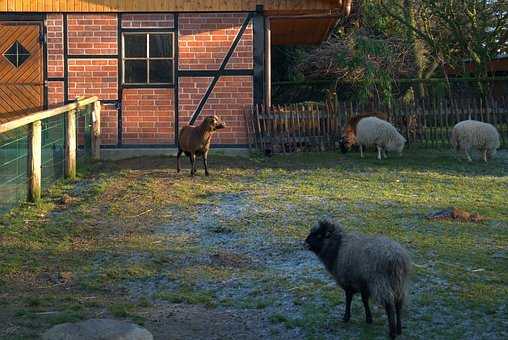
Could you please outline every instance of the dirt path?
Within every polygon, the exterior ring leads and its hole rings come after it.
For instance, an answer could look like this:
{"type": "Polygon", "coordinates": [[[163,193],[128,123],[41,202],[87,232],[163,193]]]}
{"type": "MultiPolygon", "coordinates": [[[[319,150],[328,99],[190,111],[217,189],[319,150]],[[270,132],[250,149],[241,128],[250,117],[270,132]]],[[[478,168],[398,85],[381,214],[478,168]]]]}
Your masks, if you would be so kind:
{"type": "MultiPolygon", "coordinates": [[[[267,235],[262,224],[243,229],[242,226],[227,226],[228,222],[248,219],[260,214],[271,214],[270,210],[258,206],[251,200],[252,192],[241,192],[232,194],[227,193],[214,195],[207,199],[212,203],[197,206],[190,220],[162,226],[155,228],[155,234],[167,236],[171,239],[192,239],[201,251],[186,258],[181,265],[187,267],[200,266],[226,272],[229,277],[222,281],[198,280],[195,288],[201,291],[212,292],[216,299],[226,302],[231,301],[239,306],[209,308],[187,304],[157,304],[154,313],[148,316],[146,325],[161,339],[258,339],[270,337],[276,339],[293,339],[304,338],[298,329],[287,329],[283,324],[269,320],[274,310],[265,305],[268,299],[272,301],[275,293],[279,302],[285,301],[284,312],[291,313],[291,300],[282,289],[275,291],[265,286],[267,277],[279,277],[283,282],[297,286],[301,280],[299,276],[327,281],[325,273],[315,269],[318,263],[302,246],[301,242],[289,238],[273,237],[267,235]],[[260,304],[249,310],[243,310],[235,307],[256,303],[260,304]]],[[[129,293],[133,296],[147,296],[171,284],[164,280],[160,283],[156,280],[139,286],[129,286],[129,293]]]]}

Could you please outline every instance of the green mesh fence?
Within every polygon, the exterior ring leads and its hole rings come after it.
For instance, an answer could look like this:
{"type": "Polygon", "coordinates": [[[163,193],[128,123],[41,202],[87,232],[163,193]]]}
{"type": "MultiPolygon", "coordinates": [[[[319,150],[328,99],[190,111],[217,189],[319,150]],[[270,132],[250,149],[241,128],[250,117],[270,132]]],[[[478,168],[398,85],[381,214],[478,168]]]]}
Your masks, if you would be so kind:
{"type": "Polygon", "coordinates": [[[0,134],[0,215],[26,199],[27,195],[28,187],[27,167],[28,163],[28,150],[27,146],[28,140],[28,132],[27,127],[23,127],[0,134]]]}
{"type": "Polygon", "coordinates": [[[77,131],[76,135],[78,139],[77,162],[78,168],[86,162],[90,160],[91,156],[91,150],[92,140],[91,136],[92,126],[92,105],[79,109],[77,117],[77,131]]]}
{"type": "Polygon", "coordinates": [[[64,176],[65,164],[65,132],[66,122],[65,115],[61,115],[49,118],[42,121],[42,149],[41,164],[42,168],[41,175],[42,189],[43,191],[47,189],[56,181],[64,176]]]}
{"type": "MultiPolygon", "coordinates": [[[[28,192],[28,126],[23,127],[0,134],[0,215],[8,211],[27,199],[28,192]]],[[[65,167],[65,146],[66,114],[57,116],[42,120],[41,181],[43,192],[58,180],[64,177],[65,167]]],[[[78,109],[76,133],[78,147],[77,154],[77,167],[83,166],[91,157],[91,105],[78,109]]]]}

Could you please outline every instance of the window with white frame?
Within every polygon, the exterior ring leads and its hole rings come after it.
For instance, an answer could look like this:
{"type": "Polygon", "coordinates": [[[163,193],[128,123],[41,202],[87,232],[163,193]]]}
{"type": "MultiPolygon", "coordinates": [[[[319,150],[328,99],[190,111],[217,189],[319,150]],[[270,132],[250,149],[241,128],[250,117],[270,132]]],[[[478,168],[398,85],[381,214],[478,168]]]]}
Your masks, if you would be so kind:
{"type": "Polygon", "coordinates": [[[123,33],[123,84],[172,84],[174,80],[174,60],[173,33],[134,33],[123,33]]]}

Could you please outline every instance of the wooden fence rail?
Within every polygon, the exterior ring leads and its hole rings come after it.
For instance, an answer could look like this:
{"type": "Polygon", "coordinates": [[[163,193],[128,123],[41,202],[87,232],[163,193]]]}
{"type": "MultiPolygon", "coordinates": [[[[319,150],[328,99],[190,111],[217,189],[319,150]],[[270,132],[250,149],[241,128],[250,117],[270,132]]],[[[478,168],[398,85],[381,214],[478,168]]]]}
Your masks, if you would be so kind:
{"type": "Polygon", "coordinates": [[[426,147],[449,147],[449,137],[451,130],[455,124],[463,120],[472,119],[491,123],[499,130],[501,138],[501,147],[508,148],[508,97],[485,100],[470,98],[441,99],[429,98],[408,104],[402,100],[394,101],[390,105],[378,103],[359,104],[354,102],[339,102],[333,97],[327,99],[324,103],[310,103],[281,105],[268,108],[261,105],[250,108],[247,112],[246,117],[250,148],[261,150],[266,153],[284,153],[302,151],[320,151],[336,149],[344,127],[349,118],[363,112],[384,112],[388,114],[389,120],[406,138],[411,145],[420,145],[426,147]]]}
{"type": "Polygon", "coordinates": [[[62,115],[66,115],[65,134],[65,174],[67,178],[75,178],[76,174],[77,134],[76,135],[77,123],[76,111],[85,107],[91,106],[92,131],[91,151],[92,159],[100,159],[100,103],[97,97],[92,97],[88,98],[79,98],[74,102],[65,105],[34,113],[13,115],[10,117],[1,117],[0,124],[0,136],[21,127],[28,126],[28,171],[27,175],[28,179],[28,199],[35,202],[41,198],[41,184],[42,176],[41,172],[42,164],[42,122],[43,120],[62,115]]]}

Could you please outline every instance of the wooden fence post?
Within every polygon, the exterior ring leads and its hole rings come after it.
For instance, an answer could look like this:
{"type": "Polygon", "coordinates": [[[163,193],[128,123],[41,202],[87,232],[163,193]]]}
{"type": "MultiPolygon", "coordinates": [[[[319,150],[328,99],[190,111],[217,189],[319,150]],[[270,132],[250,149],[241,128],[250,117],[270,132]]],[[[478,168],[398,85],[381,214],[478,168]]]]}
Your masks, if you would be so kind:
{"type": "Polygon", "coordinates": [[[65,173],[66,177],[71,179],[75,179],[76,175],[76,110],[71,110],[66,113],[67,120],[66,129],[65,157],[65,173]]]}
{"type": "Polygon", "coordinates": [[[92,149],[92,160],[101,160],[101,149],[100,151],[101,143],[101,123],[100,125],[101,117],[101,106],[100,101],[96,101],[93,105],[94,105],[92,113],[92,141],[91,145],[92,149]]]}
{"type": "Polygon", "coordinates": [[[271,21],[270,17],[265,17],[265,105],[268,109],[272,107],[272,48],[271,44],[272,38],[271,21]]]}
{"type": "Polygon", "coordinates": [[[29,180],[29,201],[36,202],[41,199],[41,164],[42,142],[42,122],[39,120],[30,124],[29,137],[29,174],[28,172],[29,180]]]}

